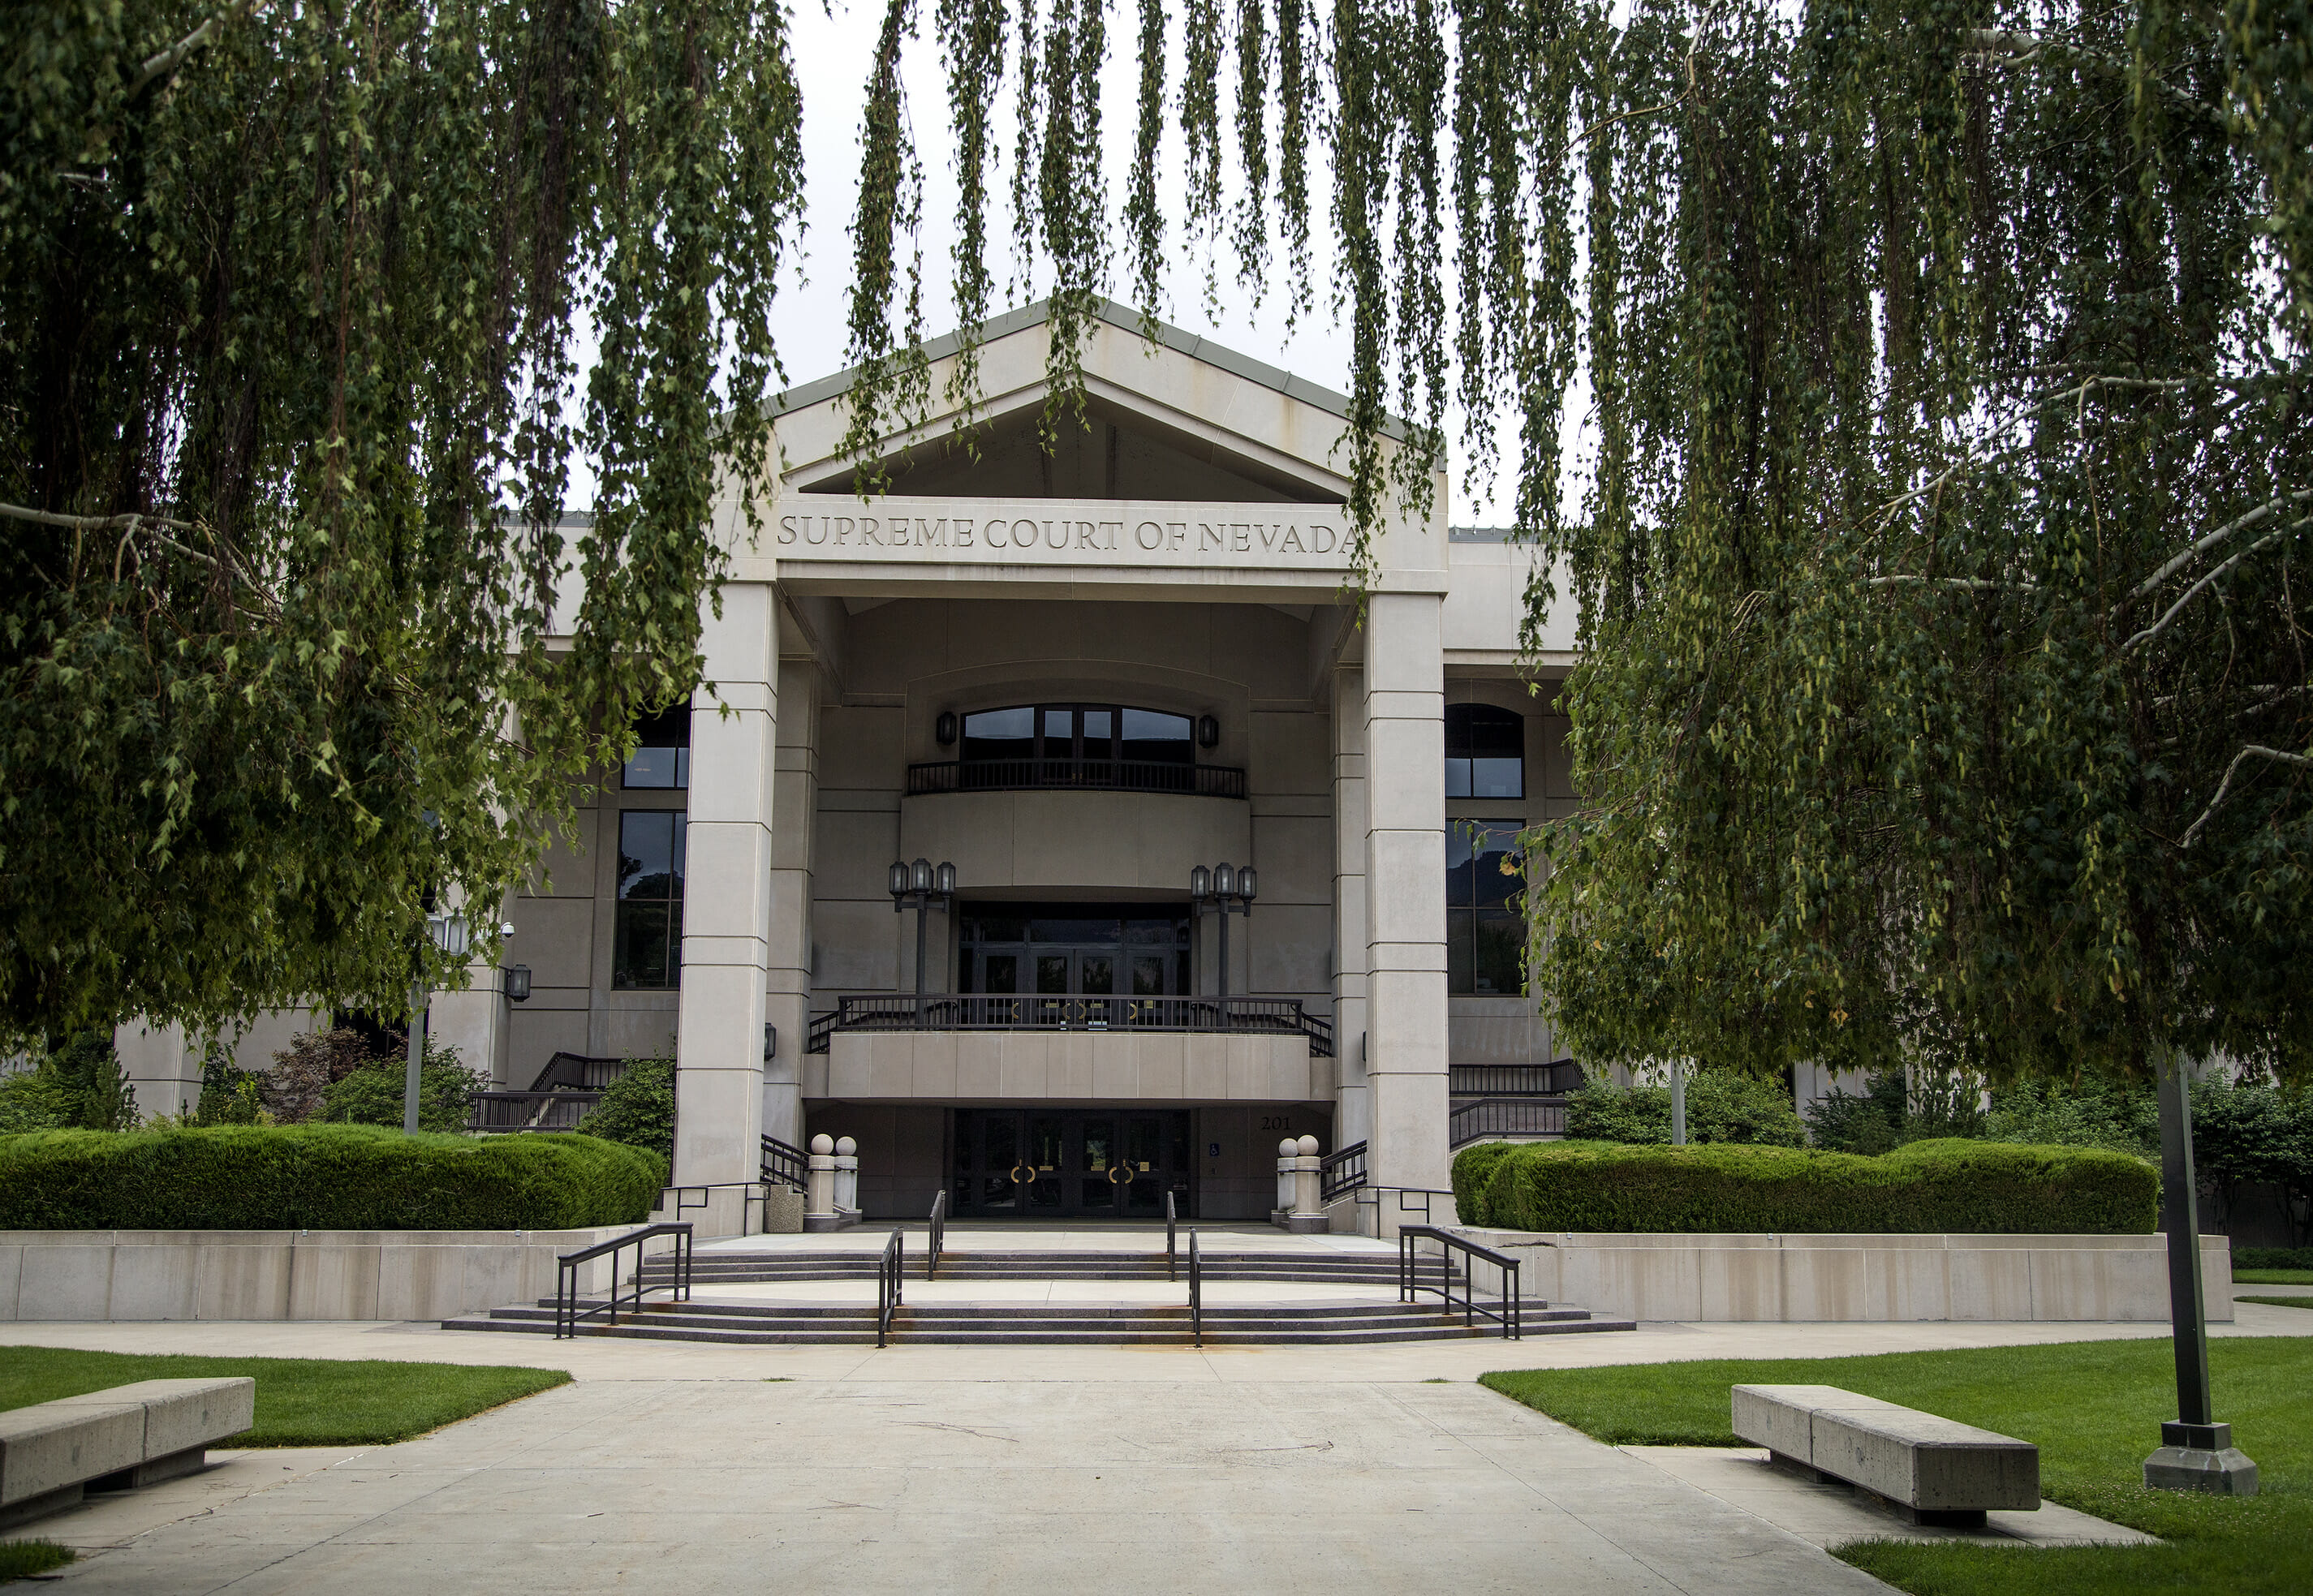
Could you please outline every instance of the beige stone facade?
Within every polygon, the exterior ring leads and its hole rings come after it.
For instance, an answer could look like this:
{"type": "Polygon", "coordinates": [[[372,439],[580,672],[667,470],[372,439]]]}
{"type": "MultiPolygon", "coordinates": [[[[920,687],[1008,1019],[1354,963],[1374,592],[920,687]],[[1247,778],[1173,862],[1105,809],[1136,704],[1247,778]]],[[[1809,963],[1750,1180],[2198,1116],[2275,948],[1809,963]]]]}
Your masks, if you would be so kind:
{"type": "MultiPolygon", "coordinates": [[[[734,565],[704,632],[707,683],[692,701],[681,783],[665,765],[605,774],[506,916],[532,995],[510,1004],[495,968],[476,968],[472,991],[435,995],[430,1027],[506,1088],[526,1089],[555,1053],[679,1059],[678,1183],[721,1188],[709,1227],[739,1223],[736,1187],[757,1179],[764,1135],[799,1147],[821,1131],[857,1139],[862,1202],[873,1216],[916,1215],[959,1175],[958,1121],[980,1111],[1066,1111],[1066,1136],[1162,1135],[1186,1164],[1183,1211],[1210,1219],[1267,1217],[1280,1138],[1315,1134],[1326,1153],[1362,1141],[1374,1188],[1447,1188],[1451,1066],[1549,1064],[1556,1049],[1497,944],[1485,978],[1470,974],[1470,916],[1449,925],[1448,860],[1468,887],[1473,837],[1506,838],[1572,802],[1554,686],[1571,657],[1570,638],[1521,671],[1517,644],[1532,554],[1490,533],[1450,532],[1451,487],[1440,474],[1426,507],[1399,506],[1375,546],[1376,577],[1358,601],[1341,470],[1345,402],[1288,374],[1173,331],[1150,346],[1132,312],[1108,308],[1085,349],[1086,417],[1049,455],[1037,443],[1049,329],[1034,306],[989,325],[974,451],[958,447],[947,414],[891,443],[889,492],[863,501],[844,457],[846,375],[790,390],[778,420],[779,490],[751,529],[730,504],[720,523],[734,565]],[[927,991],[939,996],[994,991],[970,939],[1016,910],[1033,928],[1077,914],[1184,928],[1153,1006],[934,1013],[923,1027],[846,1024],[846,1001],[913,999],[917,916],[894,910],[887,869],[918,858],[955,866],[957,894],[927,916],[927,991]],[[1061,706],[1154,717],[1199,732],[1180,790],[1070,771],[979,781],[955,734],[982,713],[1061,706]],[[1447,796],[1444,727],[1485,706],[1518,771],[1490,796],[1447,796]],[[1254,866],[1253,912],[1221,917],[1190,904],[1192,866],[1254,866]],[[638,973],[639,928],[671,912],[680,929],[661,966],[638,973]],[[1293,1021],[1266,1030],[1206,1004],[1221,994],[1293,1021]],[[1108,1110],[1168,1115],[1156,1132],[1084,1118],[1108,1110]],[[666,906],[667,847],[679,846],[680,906],[666,906]]],[[[198,1078],[179,1038],[136,1041],[152,1108],[198,1078]]],[[[1121,948],[1104,987],[1076,962],[1066,995],[1133,995],[1121,948]]],[[[288,1014],[241,1048],[256,1064],[307,1018],[288,1014]]],[[[1038,995],[1033,948],[1023,942],[1016,990],[1038,995]]],[[[945,391],[948,352],[935,346],[931,391],[945,391]]]]}

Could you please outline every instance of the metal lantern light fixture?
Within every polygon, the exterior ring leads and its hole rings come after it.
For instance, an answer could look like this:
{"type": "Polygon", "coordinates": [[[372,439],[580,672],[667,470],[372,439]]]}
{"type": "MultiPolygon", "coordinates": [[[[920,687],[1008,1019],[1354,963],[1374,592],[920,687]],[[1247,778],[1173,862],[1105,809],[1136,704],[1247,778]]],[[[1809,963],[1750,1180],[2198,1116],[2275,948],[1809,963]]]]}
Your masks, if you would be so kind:
{"type": "Polygon", "coordinates": [[[525,964],[517,963],[505,968],[503,972],[504,992],[509,1001],[516,1004],[526,1002],[532,995],[532,969],[525,964]]]}
{"type": "Polygon", "coordinates": [[[925,910],[936,901],[945,907],[953,905],[958,877],[953,863],[944,861],[936,867],[920,856],[911,863],[894,861],[886,875],[896,914],[910,903],[917,910],[918,927],[915,993],[918,1027],[923,1024],[928,949],[925,910]]]}
{"type": "Polygon", "coordinates": [[[1228,918],[1233,913],[1249,916],[1257,887],[1257,873],[1251,865],[1237,868],[1224,861],[1209,868],[1200,864],[1192,868],[1190,885],[1193,910],[1200,914],[1209,908],[1219,914],[1218,996],[1228,996],[1228,918]]]}

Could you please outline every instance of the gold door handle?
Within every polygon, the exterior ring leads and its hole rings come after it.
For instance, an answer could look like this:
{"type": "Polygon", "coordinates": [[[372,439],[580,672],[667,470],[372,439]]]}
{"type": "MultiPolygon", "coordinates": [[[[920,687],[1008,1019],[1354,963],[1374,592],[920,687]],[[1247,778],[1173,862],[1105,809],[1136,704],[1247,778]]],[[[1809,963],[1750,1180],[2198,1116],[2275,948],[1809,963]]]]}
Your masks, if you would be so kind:
{"type": "Polygon", "coordinates": [[[1032,1183],[1035,1178],[1035,1167],[1023,1163],[1015,1166],[1011,1171],[1011,1179],[1017,1184],[1032,1183]]]}
{"type": "Polygon", "coordinates": [[[1133,1171],[1129,1164],[1120,1164],[1108,1171],[1108,1178],[1113,1185],[1121,1185],[1129,1183],[1133,1176],[1133,1171]]]}

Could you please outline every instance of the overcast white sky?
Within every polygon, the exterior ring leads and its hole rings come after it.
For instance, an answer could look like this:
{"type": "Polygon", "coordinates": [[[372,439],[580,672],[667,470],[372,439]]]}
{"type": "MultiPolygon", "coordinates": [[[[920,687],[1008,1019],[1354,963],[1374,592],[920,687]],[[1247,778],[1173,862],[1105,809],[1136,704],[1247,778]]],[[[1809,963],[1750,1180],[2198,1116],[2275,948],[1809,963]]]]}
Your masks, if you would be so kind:
{"type": "MultiPolygon", "coordinates": [[[[882,5],[837,0],[831,16],[817,0],[802,0],[792,14],[794,51],[803,89],[807,212],[800,254],[801,283],[788,271],[778,304],[775,333],[790,382],[806,381],[845,366],[850,224],[857,189],[859,115],[882,5]]],[[[1179,224],[1178,40],[1170,53],[1167,134],[1160,162],[1172,270],[1162,316],[1174,324],[1339,390],[1346,389],[1350,340],[1331,314],[1332,261],[1324,207],[1330,180],[1322,169],[1312,173],[1317,307],[1288,336],[1281,284],[1259,307],[1236,280],[1232,250],[1215,264],[1218,303],[1209,314],[1204,290],[1205,259],[1188,256],[1179,224]]],[[[925,173],[924,229],[928,333],[950,331],[948,253],[954,242],[956,203],[943,69],[928,25],[929,0],[919,0],[920,27],[904,58],[907,99],[925,173]]],[[[1133,130],[1138,74],[1135,7],[1110,6],[1104,110],[1104,167],[1112,239],[1121,240],[1119,218],[1133,130]]],[[[1457,525],[1506,520],[1491,502],[1473,502],[1456,447],[1451,517],[1457,525]]],[[[991,256],[999,294],[1012,273],[1009,213],[990,214],[991,256]]],[[[997,125],[1008,171],[1013,82],[1007,78],[997,125]]],[[[1130,298],[1126,272],[1113,267],[1108,290],[1120,302],[1130,298]]],[[[1234,100],[1233,64],[1221,86],[1225,121],[1234,100]]],[[[1040,295],[1048,280],[1042,277],[1013,303],[1040,295]]],[[[1457,440],[1461,419],[1448,420],[1457,440]]]]}

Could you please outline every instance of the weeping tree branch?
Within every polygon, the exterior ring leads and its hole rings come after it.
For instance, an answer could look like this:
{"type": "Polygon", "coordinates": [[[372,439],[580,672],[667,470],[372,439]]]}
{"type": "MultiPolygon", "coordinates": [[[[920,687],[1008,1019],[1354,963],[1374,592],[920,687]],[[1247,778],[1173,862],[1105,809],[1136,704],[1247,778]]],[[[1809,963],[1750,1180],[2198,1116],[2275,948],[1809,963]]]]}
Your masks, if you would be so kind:
{"type": "Polygon", "coordinates": [[[2273,749],[2258,745],[2245,745],[2236,755],[2228,767],[2217,791],[2208,805],[2185,833],[2179,843],[2180,849],[2189,848],[2227,797],[2235,775],[2242,762],[2253,756],[2300,767],[2313,767],[2313,757],[2273,749]]]}
{"type": "MultiPolygon", "coordinates": [[[[1972,30],[1965,36],[1968,45],[1992,61],[2012,66],[2027,65],[2045,55],[2067,59],[2081,66],[2110,76],[2127,77],[2131,71],[2130,64],[2047,35],[2011,31],[1972,30]]],[[[2230,122],[2223,110],[2210,106],[2157,77],[2147,76],[2146,82],[2177,109],[2229,133],[2230,122]]]]}
{"type": "Polygon", "coordinates": [[[2121,653],[2124,655],[2140,645],[2155,640],[2177,617],[2194,597],[2250,556],[2279,541],[2290,534],[2313,523],[2312,517],[2275,531],[2240,550],[2192,585],[2154,624],[2133,636],[2123,645],[2121,653]]]}
{"type": "MultiPolygon", "coordinates": [[[[2313,501],[2313,488],[2280,495],[2217,529],[2162,566],[2129,594],[2126,602],[2135,602],[2151,595],[2160,585],[2218,544],[2241,531],[2249,530],[2284,508],[2313,501]]],[[[2116,620],[2124,606],[2115,606],[2112,617],[2116,620]]]]}
{"type": "Polygon", "coordinates": [[[207,525],[133,513],[105,516],[82,516],[40,510],[0,502],[0,516],[81,532],[121,532],[115,557],[115,581],[124,557],[139,536],[185,557],[207,565],[251,592],[260,601],[259,613],[275,618],[281,612],[277,596],[251,572],[227,542],[207,525]],[[158,529],[198,535],[207,539],[220,552],[212,552],[190,546],[158,529]]]}
{"type": "Polygon", "coordinates": [[[156,80],[171,74],[196,50],[213,40],[224,23],[252,10],[258,0],[239,0],[236,4],[213,14],[177,44],[147,58],[127,89],[123,99],[133,101],[156,80]]]}

